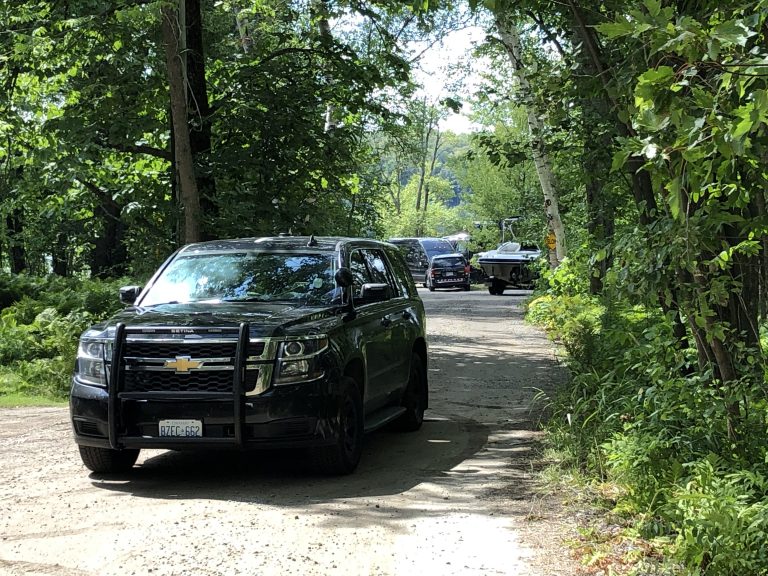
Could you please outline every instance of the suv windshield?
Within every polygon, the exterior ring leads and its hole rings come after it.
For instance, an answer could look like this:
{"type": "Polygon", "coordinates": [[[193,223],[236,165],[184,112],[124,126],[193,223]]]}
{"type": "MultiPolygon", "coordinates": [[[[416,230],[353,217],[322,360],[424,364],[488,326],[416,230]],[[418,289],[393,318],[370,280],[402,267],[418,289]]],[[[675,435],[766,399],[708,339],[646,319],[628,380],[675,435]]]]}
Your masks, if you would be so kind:
{"type": "Polygon", "coordinates": [[[255,252],[240,252],[196,255],[182,255],[173,260],[142,299],[140,306],[151,306],[165,303],[261,301],[297,301],[303,304],[326,304],[331,302],[336,285],[334,280],[335,262],[332,254],[259,253],[255,252]]]}

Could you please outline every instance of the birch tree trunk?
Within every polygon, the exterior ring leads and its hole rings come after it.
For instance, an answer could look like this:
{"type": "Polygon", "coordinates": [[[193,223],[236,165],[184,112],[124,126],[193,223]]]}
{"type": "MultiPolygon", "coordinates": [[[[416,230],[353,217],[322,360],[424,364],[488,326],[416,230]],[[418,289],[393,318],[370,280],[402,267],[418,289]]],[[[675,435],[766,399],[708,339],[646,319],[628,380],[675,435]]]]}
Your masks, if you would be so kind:
{"type": "Polygon", "coordinates": [[[436,127],[435,132],[435,143],[432,152],[432,156],[428,173],[428,177],[424,189],[424,213],[426,213],[428,209],[430,186],[430,178],[434,175],[434,171],[436,160],[441,144],[441,133],[439,127],[436,127]]]}
{"type": "Polygon", "coordinates": [[[549,229],[555,236],[555,251],[550,250],[550,263],[554,268],[567,256],[564,228],[559,214],[558,199],[552,166],[543,137],[543,127],[535,106],[531,86],[527,79],[521,56],[522,52],[519,34],[516,25],[509,21],[508,16],[499,13],[496,17],[496,26],[502,41],[509,55],[518,80],[518,88],[525,106],[531,138],[532,154],[544,198],[545,208],[549,229]]]}
{"type": "Polygon", "coordinates": [[[184,215],[184,225],[183,244],[199,241],[201,237],[201,222],[200,199],[194,171],[194,166],[187,115],[187,103],[182,66],[182,57],[179,52],[179,39],[182,32],[179,27],[178,10],[166,5],[161,9],[162,30],[165,52],[171,104],[171,112],[174,135],[174,153],[180,201],[184,215]]]}
{"type": "MultiPolygon", "coordinates": [[[[311,7],[312,17],[317,20],[318,34],[322,45],[326,48],[330,48],[333,43],[333,37],[329,20],[328,8],[324,0],[313,0],[311,7]]],[[[328,132],[336,127],[336,109],[332,102],[327,102],[324,123],[324,132],[328,132]]],[[[326,66],[323,74],[326,78],[326,80],[331,79],[326,66]]]]}

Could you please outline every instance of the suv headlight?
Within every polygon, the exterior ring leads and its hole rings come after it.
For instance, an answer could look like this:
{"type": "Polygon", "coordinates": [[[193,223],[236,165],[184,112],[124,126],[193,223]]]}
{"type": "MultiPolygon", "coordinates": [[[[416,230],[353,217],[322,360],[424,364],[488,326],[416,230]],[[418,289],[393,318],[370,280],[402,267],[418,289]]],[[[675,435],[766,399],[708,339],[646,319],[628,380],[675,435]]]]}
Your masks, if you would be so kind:
{"type": "Polygon", "coordinates": [[[112,353],[112,341],[104,336],[104,332],[93,330],[88,330],[80,337],[75,367],[75,378],[85,384],[106,387],[107,383],[107,364],[111,363],[112,353]]]}
{"type": "Polygon", "coordinates": [[[299,337],[282,341],[279,346],[277,360],[277,369],[274,381],[275,385],[291,384],[301,382],[315,380],[323,376],[324,372],[320,364],[320,354],[328,348],[328,338],[324,335],[313,337],[299,337]]]}

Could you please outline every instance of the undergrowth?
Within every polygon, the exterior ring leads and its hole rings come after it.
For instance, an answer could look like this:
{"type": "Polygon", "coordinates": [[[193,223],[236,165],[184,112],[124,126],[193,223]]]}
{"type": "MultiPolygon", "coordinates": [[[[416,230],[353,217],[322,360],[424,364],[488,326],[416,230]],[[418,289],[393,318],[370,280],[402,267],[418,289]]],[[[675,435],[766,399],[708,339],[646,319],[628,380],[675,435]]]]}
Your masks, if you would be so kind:
{"type": "Polygon", "coordinates": [[[698,373],[695,348],[682,345],[673,335],[671,325],[660,311],[633,306],[617,297],[598,299],[587,294],[586,286],[579,286],[567,263],[543,277],[543,286],[529,304],[527,318],[542,327],[566,349],[571,382],[553,400],[553,416],[548,425],[548,444],[558,451],[561,467],[569,468],[596,485],[616,485],[616,496],[610,505],[612,515],[623,519],[622,537],[631,534],[643,539],[654,553],[649,557],[641,555],[614,572],[631,574],[680,573],[705,576],[768,576],[768,459],[767,429],[768,407],[764,393],[744,386],[727,399],[711,381],[711,375],[698,373]],[[737,403],[742,417],[738,438],[728,434],[728,409],[737,403]],[[664,561],[654,559],[660,544],[664,561]]]}
{"type": "Polygon", "coordinates": [[[126,282],[71,279],[56,277],[34,277],[22,275],[0,275],[0,403],[5,405],[30,403],[36,398],[48,401],[66,399],[77,348],[78,337],[89,325],[110,315],[121,307],[118,297],[118,287],[126,282]]]}

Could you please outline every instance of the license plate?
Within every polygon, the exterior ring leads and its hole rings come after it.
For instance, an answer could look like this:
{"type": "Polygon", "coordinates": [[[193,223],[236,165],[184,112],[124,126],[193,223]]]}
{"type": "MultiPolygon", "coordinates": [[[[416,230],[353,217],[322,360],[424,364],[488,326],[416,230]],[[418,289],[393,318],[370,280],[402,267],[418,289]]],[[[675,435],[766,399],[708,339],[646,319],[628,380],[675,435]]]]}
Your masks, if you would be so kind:
{"type": "Polygon", "coordinates": [[[202,437],[202,421],[198,420],[184,419],[169,419],[167,420],[160,420],[158,424],[159,436],[162,437],[202,437]]]}
{"type": "Polygon", "coordinates": [[[454,272],[450,271],[449,271],[445,273],[445,276],[452,277],[454,276],[454,272]]]}

